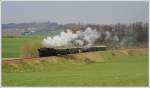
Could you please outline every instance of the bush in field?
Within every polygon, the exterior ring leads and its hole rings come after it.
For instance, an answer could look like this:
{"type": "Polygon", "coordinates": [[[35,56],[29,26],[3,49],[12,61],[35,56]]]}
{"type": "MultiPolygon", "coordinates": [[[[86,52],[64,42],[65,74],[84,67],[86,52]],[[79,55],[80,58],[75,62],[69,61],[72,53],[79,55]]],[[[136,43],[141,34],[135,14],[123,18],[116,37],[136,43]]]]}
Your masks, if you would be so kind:
{"type": "Polygon", "coordinates": [[[41,46],[42,45],[38,42],[30,42],[23,44],[21,48],[21,58],[29,58],[38,57],[38,50],[41,46]]]}

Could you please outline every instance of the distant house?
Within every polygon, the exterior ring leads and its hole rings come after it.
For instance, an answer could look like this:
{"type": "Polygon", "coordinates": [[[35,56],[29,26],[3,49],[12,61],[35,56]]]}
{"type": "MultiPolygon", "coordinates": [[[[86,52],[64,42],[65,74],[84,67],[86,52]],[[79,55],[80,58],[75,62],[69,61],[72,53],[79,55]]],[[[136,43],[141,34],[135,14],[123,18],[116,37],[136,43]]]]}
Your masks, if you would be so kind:
{"type": "Polygon", "coordinates": [[[35,31],[24,31],[26,32],[22,32],[21,35],[31,35],[35,33],[35,31]]]}
{"type": "Polygon", "coordinates": [[[29,35],[31,33],[29,32],[22,32],[21,35],[29,35]]]}

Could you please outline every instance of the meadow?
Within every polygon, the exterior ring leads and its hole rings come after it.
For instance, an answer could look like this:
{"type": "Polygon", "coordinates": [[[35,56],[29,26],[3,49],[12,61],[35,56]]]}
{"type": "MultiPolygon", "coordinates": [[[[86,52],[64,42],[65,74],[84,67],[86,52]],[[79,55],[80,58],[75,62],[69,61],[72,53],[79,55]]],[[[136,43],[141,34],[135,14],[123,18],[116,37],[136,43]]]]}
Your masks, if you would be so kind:
{"type": "Polygon", "coordinates": [[[16,58],[21,57],[21,53],[22,49],[21,51],[22,46],[26,45],[30,43],[32,43],[36,45],[36,43],[39,44],[41,44],[41,41],[45,38],[50,35],[51,36],[53,36],[60,33],[62,30],[54,30],[56,31],[49,32],[46,34],[42,34],[42,31],[40,34],[34,35],[27,35],[15,36],[9,37],[11,36],[6,36],[5,33],[4,34],[5,36],[3,37],[2,38],[2,56],[3,60],[5,58],[16,58]]]}
{"type": "MultiPolygon", "coordinates": [[[[97,52],[94,52],[101,57],[102,61],[103,62],[93,62],[87,63],[83,61],[76,61],[77,59],[74,60],[70,59],[64,59],[64,57],[59,59],[60,60],[56,60],[57,56],[52,58],[53,57],[46,57],[50,59],[43,59],[42,61],[36,60],[32,60],[28,62],[24,61],[20,62],[15,62],[12,64],[4,64],[3,62],[2,69],[2,85],[5,86],[148,86],[148,55],[146,50],[140,50],[126,51],[122,50],[118,51],[119,50],[115,51],[97,52]]],[[[94,53],[91,58],[95,58],[94,53]]],[[[90,53],[85,53],[86,56],[90,53]]],[[[77,58],[79,56],[73,55],[77,58]]]]}
{"type": "MultiPolygon", "coordinates": [[[[40,61],[38,58],[34,60],[28,61],[21,60],[20,62],[7,63],[3,63],[3,60],[2,63],[2,86],[148,86],[148,50],[143,48],[136,49],[131,50],[133,49],[112,50],[87,53],[84,53],[69,55],[59,57],[57,56],[47,57],[47,59],[44,59],[40,61]],[[85,59],[89,59],[88,61],[85,59]]],[[[21,37],[8,38],[6,37],[2,38],[2,57],[4,61],[4,58],[16,58],[20,57],[21,49],[20,49],[22,45],[27,43],[30,42],[38,42],[38,43],[46,36],[19,36],[21,37]]]]}
{"type": "Polygon", "coordinates": [[[21,47],[25,44],[29,43],[36,42],[40,43],[43,38],[47,36],[20,36],[18,37],[12,37],[14,38],[4,37],[2,39],[2,57],[5,58],[16,58],[20,57],[21,51],[21,47]]]}

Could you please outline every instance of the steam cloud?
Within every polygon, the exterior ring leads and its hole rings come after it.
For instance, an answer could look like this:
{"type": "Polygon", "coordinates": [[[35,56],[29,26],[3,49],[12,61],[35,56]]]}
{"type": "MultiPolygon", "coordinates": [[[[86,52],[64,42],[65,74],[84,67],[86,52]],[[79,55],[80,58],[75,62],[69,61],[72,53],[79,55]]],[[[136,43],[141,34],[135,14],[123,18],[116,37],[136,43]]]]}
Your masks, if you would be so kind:
{"type": "Polygon", "coordinates": [[[105,40],[107,41],[111,36],[110,32],[108,31],[105,32],[106,35],[105,40]]]}
{"type": "Polygon", "coordinates": [[[97,29],[93,29],[89,27],[84,30],[76,31],[76,33],[72,32],[69,28],[65,33],[64,31],[60,33],[60,34],[53,37],[48,36],[48,37],[42,40],[42,46],[45,47],[49,48],[58,47],[62,47],[77,46],[86,48],[92,46],[98,38],[99,39],[106,41],[104,42],[109,42],[120,45],[124,45],[125,44],[133,41],[134,39],[134,37],[132,36],[123,36],[122,38],[120,37],[116,34],[114,34],[108,31],[105,31],[103,34],[105,35],[104,40],[102,36],[101,38],[101,33],[96,30],[97,29]]]}
{"type": "Polygon", "coordinates": [[[78,32],[74,33],[70,30],[68,28],[67,32],[61,32],[60,35],[57,35],[53,37],[48,36],[47,38],[43,39],[42,44],[42,46],[49,48],[52,47],[59,47],[63,46],[66,47],[71,45],[72,47],[72,45],[75,46],[81,46],[88,47],[94,44],[96,40],[100,37],[100,33],[98,33],[96,29],[93,29],[89,27],[87,28],[83,31],[82,30],[80,31],[76,31],[78,32]]]}

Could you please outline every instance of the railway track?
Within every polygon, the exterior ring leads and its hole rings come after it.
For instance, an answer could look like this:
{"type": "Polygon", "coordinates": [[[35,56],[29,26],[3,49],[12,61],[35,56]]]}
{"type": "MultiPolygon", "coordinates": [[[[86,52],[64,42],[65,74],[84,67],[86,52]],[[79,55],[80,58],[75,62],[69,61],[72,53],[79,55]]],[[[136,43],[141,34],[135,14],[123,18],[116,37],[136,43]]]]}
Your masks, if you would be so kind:
{"type": "MultiPolygon", "coordinates": [[[[40,57],[40,56],[39,57],[32,57],[32,58],[2,58],[1,62],[2,61],[2,63],[12,63],[12,62],[19,62],[19,61],[32,61],[32,60],[40,60],[41,61],[42,60],[44,60],[54,56],[40,57]]],[[[142,48],[142,49],[125,49],[125,50],[149,50],[147,48],[142,48]]],[[[110,50],[110,51],[122,51],[122,49],[121,50],[110,50]]],[[[58,58],[59,56],[64,56],[64,55],[58,55],[58,58]]],[[[124,49],[123,49],[124,50],[124,49]]],[[[66,56],[66,55],[65,55],[66,56]]]]}

